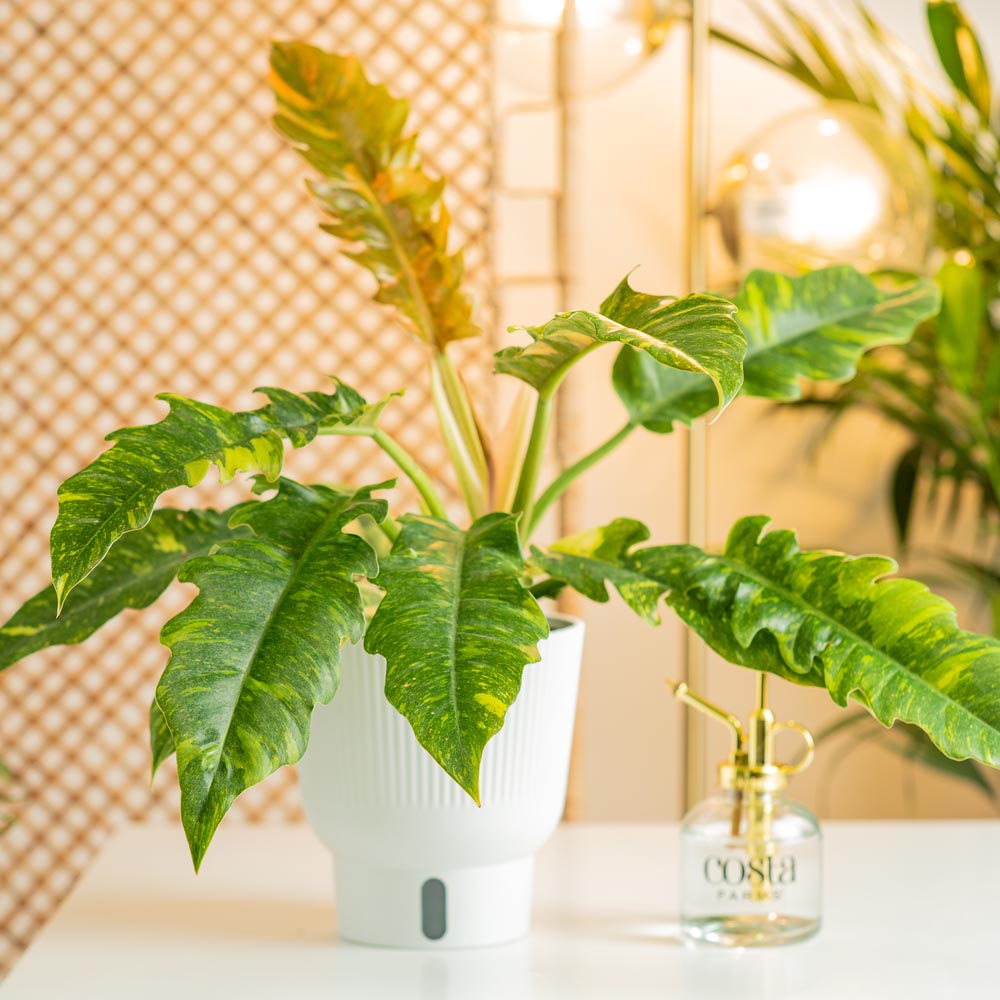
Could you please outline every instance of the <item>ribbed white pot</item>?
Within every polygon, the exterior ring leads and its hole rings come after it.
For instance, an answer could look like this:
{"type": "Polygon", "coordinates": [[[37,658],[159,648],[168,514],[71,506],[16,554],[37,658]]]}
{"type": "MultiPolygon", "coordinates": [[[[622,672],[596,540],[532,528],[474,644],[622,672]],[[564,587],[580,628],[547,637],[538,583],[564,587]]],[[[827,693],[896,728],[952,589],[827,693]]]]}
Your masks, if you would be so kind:
{"type": "Polygon", "coordinates": [[[577,620],[551,619],[551,636],[539,643],[541,661],[525,666],[521,690],[500,733],[486,746],[481,773],[482,808],[475,805],[418,744],[407,721],[384,698],[385,660],[354,646],[343,649],[341,685],[334,700],[314,712],[309,749],[300,766],[304,806],[314,828],[333,853],[338,931],[343,938],[368,944],[416,948],[482,946],[517,939],[529,931],[534,855],[558,825],[564,809],[585,626],[577,620]]]}

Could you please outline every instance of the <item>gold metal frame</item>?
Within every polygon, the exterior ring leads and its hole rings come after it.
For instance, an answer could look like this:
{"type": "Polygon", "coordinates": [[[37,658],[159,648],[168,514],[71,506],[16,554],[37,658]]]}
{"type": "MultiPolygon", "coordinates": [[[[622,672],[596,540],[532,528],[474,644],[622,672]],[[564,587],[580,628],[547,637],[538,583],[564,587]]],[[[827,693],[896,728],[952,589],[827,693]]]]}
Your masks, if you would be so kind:
{"type": "MultiPolygon", "coordinates": [[[[708,285],[705,228],[708,193],[710,117],[708,64],[710,45],[709,0],[691,0],[688,55],[689,73],[687,152],[687,219],[686,268],[688,292],[704,291],[708,285]]],[[[707,540],[708,506],[708,452],[707,429],[705,421],[695,421],[687,432],[685,449],[686,491],[685,527],[687,543],[704,546],[707,540]]],[[[684,728],[685,754],[683,792],[685,808],[690,808],[703,796],[705,779],[705,720],[699,713],[686,713],[684,728]]],[[[705,644],[689,629],[684,629],[685,681],[696,690],[706,690],[707,657],[705,644]]]]}

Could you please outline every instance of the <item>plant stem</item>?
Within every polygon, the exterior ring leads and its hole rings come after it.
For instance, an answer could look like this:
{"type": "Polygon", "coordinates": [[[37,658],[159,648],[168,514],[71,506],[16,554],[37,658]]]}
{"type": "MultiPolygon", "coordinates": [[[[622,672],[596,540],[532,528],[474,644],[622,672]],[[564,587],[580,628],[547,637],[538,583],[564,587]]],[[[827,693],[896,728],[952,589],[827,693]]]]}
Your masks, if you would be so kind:
{"type": "Polygon", "coordinates": [[[387,514],[383,521],[379,523],[379,527],[390,543],[394,543],[398,537],[401,530],[398,523],[392,516],[387,514]]]}
{"type": "Polygon", "coordinates": [[[568,488],[575,480],[612,451],[629,436],[636,426],[629,421],[613,435],[593,450],[568,467],[548,486],[535,503],[529,518],[525,537],[530,537],[547,510],[568,488]]]}
{"type": "Polygon", "coordinates": [[[523,514],[521,522],[521,536],[526,540],[530,533],[534,505],[533,500],[539,477],[551,420],[553,405],[552,400],[539,397],[537,402],[528,445],[521,471],[513,505],[514,512],[523,514]]]}
{"type": "Polygon", "coordinates": [[[471,517],[475,519],[485,514],[488,506],[489,482],[488,465],[480,432],[466,388],[445,352],[440,350],[433,355],[431,363],[431,391],[443,437],[471,517]]]}
{"type": "Polygon", "coordinates": [[[319,428],[322,435],[367,437],[371,439],[390,456],[399,468],[412,482],[420,494],[429,513],[438,518],[447,519],[447,514],[443,504],[430,478],[410,453],[390,435],[382,429],[368,425],[356,424],[336,424],[319,428]]]}

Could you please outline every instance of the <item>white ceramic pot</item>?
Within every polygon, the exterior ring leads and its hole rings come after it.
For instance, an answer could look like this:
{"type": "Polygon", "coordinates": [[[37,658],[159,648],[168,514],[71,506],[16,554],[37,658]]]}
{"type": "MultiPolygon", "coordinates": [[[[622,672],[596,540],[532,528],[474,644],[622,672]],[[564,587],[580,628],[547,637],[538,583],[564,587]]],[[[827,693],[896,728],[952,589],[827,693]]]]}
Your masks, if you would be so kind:
{"type": "Polygon", "coordinates": [[[527,933],[530,923],[534,855],[558,825],[564,810],[584,632],[582,621],[551,618],[551,635],[539,643],[541,661],[525,666],[521,690],[500,733],[486,746],[481,773],[482,808],[478,808],[418,744],[407,721],[384,698],[385,660],[353,645],[343,649],[341,687],[331,703],[314,711],[309,748],[300,766],[303,801],[312,826],[333,853],[338,932],[344,939],[383,946],[426,948],[480,946],[517,939],[527,933]]]}

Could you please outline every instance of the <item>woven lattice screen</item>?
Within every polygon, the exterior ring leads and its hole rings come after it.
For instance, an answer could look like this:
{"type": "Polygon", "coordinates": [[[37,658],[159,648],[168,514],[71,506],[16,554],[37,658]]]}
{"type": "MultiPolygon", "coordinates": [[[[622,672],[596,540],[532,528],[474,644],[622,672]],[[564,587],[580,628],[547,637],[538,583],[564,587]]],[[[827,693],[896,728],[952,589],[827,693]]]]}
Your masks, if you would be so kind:
{"type": "MultiPolygon", "coordinates": [[[[262,383],[302,390],[324,387],[323,373],[335,373],[371,396],[417,382],[423,354],[370,303],[367,277],[337,261],[301,186],[304,165],[271,133],[265,71],[269,37],[299,37],[366,56],[371,73],[411,98],[429,166],[451,178],[450,206],[485,326],[492,326],[488,195],[492,156],[486,0],[0,0],[0,186],[2,210],[0,297],[0,619],[48,581],[47,537],[59,482],[101,451],[103,434],[122,425],[156,420],[166,411],[152,396],[165,388],[226,406],[258,406],[249,389],[262,383]]],[[[109,625],[85,645],[37,656],[0,676],[0,758],[9,763],[23,795],[19,823],[0,839],[0,969],[10,963],[73,883],[107,833],[120,819],[175,811],[173,777],[163,773],[151,795],[148,783],[147,705],[166,654],[156,639],[160,622],[190,597],[176,591],[156,607],[109,625]]],[[[369,483],[388,473],[366,444],[325,439],[288,459],[291,475],[338,480],[360,472],[369,483]]],[[[440,470],[444,462],[426,395],[414,388],[386,414],[386,424],[426,465],[440,470]]],[[[254,820],[295,816],[299,808],[293,774],[286,769],[238,804],[235,815],[254,820]]],[[[465,351],[465,373],[475,389],[488,371],[486,345],[465,351]]],[[[239,499],[233,486],[168,497],[175,504],[239,499]]]]}

